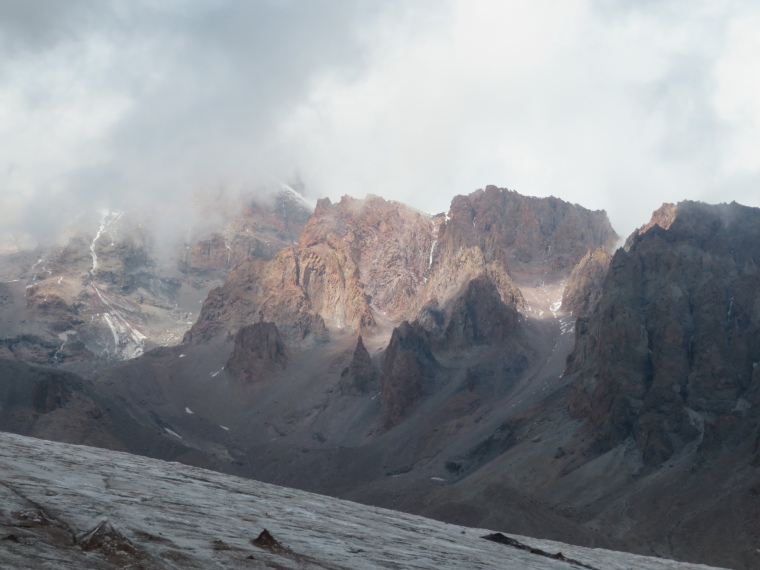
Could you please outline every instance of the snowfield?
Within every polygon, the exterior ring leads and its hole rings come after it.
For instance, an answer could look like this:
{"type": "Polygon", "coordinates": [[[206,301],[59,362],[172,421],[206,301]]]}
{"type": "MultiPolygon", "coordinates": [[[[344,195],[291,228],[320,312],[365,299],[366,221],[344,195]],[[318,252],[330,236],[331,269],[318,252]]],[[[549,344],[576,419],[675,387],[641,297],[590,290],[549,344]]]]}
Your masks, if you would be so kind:
{"type": "Polygon", "coordinates": [[[215,568],[370,569],[566,569],[591,568],[600,570],[647,569],[705,569],[709,567],[515,536],[518,547],[482,539],[493,531],[461,527],[389,510],[362,505],[221,474],[197,468],[88,447],[69,445],[0,433],[0,568],[79,568],[210,569],[215,568]],[[265,528],[270,533],[256,540],[265,528]]]}

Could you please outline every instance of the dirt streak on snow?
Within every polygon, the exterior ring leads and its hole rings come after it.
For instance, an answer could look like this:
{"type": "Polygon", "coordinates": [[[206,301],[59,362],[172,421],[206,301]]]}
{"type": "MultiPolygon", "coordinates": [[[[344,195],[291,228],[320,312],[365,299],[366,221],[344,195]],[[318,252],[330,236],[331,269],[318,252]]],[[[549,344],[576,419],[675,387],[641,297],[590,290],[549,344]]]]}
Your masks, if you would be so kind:
{"type": "MultiPolygon", "coordinates": [[[[0,496],[5,507],[0,516],[4,538],[0,544],[0,567],[25,568],[116,568],[138,566],[154,568],[227,568],[252,567],[356,569],[383,568],[428,569],[503,569],[568,570],[578,567],[567,561],[557,560],[482,539],[490,531],[457,526],[410,515],[233,477],[197,468],[98,449],[43,441],[9,434],[0,434],[0,496]],[[126,544],[123,552],[109,555],[103,549],[85,553],[70,536],[86,536],[98,527],[122,534],[111,538],[107,544],[126,544]],[[265,527],[283,547],[266,550],[250,544],[265,527]],[[39,522],[36,526],[28,521],[33,514],[39,522]]],[[[707,567],[522,537],[514,537],[528,546],[570,558],[597,569],[692,570],[707,567]]]]}

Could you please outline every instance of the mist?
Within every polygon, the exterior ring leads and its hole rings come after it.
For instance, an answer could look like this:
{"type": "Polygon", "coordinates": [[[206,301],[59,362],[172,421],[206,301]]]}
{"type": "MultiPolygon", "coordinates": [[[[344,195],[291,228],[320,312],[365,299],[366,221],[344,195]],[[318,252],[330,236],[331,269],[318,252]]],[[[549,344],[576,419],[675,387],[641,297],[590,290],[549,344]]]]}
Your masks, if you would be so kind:
{"type": "Polygon", "coordinates": [[[452,197],[492,184],[536,196],[552,195],[594,209],[606,209],[616,230],[623,236],[644,223],[661,203],[688,199],[760,206],[760,41],[754,32],[760,24],[760,12],[753,2],[633,3],[540,0],[528,3],[486,1],[402,2],[175,0],[171,2],[82,0],[68,2],[5,0],[0,3],[0,229],[22,240],[50,241],[83,212],[104,209],[148,209],[169,230],[210,218],[198,211],[198,198],[222,190],[226,196],[256,197],[299,175],[308,198],[379,195],[434,213],[447,210],[452,197]]]}

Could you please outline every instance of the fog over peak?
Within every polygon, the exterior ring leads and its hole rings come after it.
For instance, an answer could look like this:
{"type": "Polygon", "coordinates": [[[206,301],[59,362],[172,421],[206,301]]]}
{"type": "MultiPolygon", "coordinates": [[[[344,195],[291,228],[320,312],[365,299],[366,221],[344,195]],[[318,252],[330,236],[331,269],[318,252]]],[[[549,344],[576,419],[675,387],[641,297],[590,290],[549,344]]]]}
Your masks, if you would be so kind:
{"type": "Polygon", "coordinates": [[[757,189],[760,173],[760,42],[757,38],[760,12],[752,2],[634,3],[540,0],[529,3],[487,1],[401,2],[174,0],[170,2],[82,0],[68,2],[1,0],[0,13],[0,231],[51,235],[86,208],[118,208],[143,203],[181,218],[199,188],[222,186],[251,192],[299,173],[309,197],[376,194],[431,212],[446,211],[452,196],[492,184],[539,196],[554,195],[590,208],[607,210],[617,231],[623,235],[645,222],[661,202],[687,199],[760,205],[757,189]]]}

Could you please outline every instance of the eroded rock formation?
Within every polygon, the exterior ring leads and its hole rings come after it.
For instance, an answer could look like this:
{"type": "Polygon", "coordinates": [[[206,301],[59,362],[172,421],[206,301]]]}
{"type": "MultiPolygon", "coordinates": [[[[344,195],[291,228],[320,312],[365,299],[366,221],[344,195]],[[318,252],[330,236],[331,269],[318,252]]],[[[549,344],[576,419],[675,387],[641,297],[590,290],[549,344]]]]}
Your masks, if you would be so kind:
{"type": "Polygon", "coordinates": [[[680,202],[667,229],[656,223],[634,237],[629,251],[619,249],[613,257],[597,311],[578,325],[576,346],[566,373],[577,374],[568,407],[575,417],[586,417],[602,450],[609,449],[632,435],[649,464],[658,464],[670,457],[677,449],[726,423],[739,423],[748,434],[757,429],[760,406],[760,284],[760,210],[733,204],[713,206],[692,202],[680,202]]]}
{"type": "Polygon", "coordinates": [[[225,367],[228,372],[240,380],[248,382],[260,381],[286,369],[288,361],[288,351],[276,325],[271,322],[262,322],[241,327],[236,334],[234,347],[225,367]]]}
{"type": "Polygon", "coordinates": [[[379,375],[364,344],[361,336],[359,336],[355,350],[354,350],[351,362],[341,373],[340,388],[342,393],[354,395],[361,395],[377,390],[379,382],[379,375]]]}
{"type": "Polygon", "coordinates": [[[405,321],[393,331],[390,341],[383,357],[381,384],[381,402],[386,412],[386,426],[392,427],[398,424],[403,418],[420,400],[426,383],[432,379],[439,365],[429,346],[426,331],[417,325],[405,321]]]}

